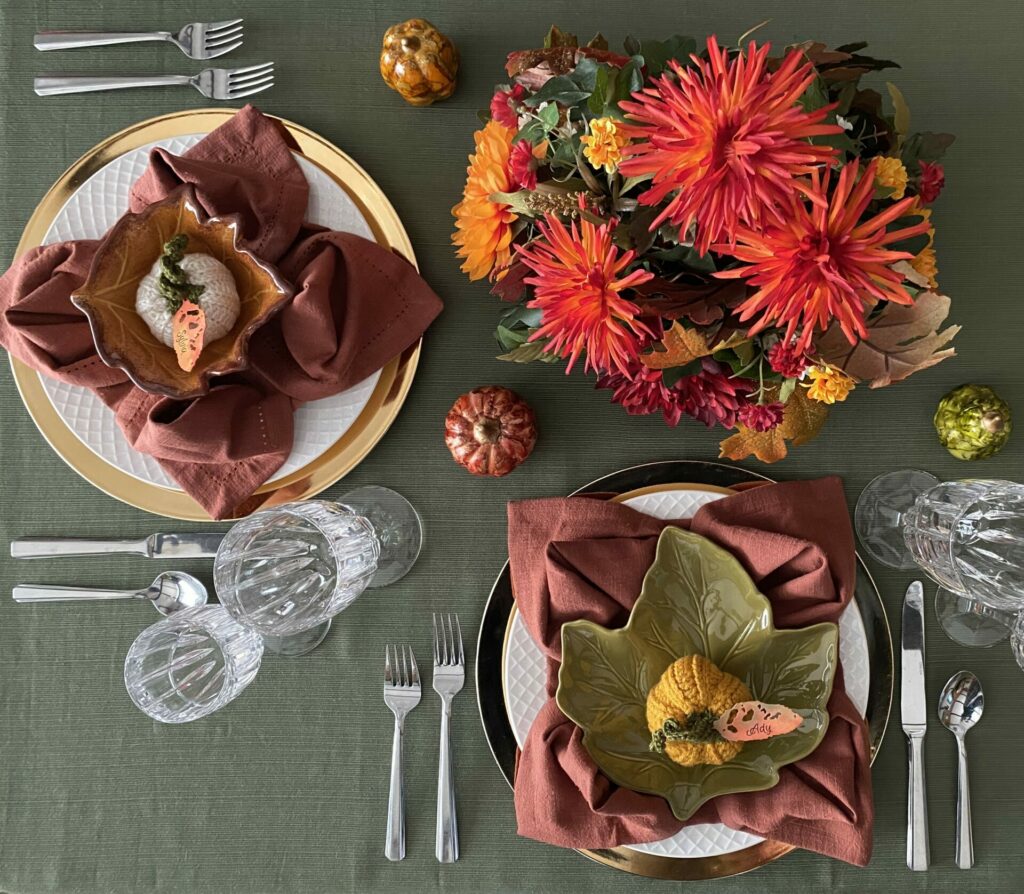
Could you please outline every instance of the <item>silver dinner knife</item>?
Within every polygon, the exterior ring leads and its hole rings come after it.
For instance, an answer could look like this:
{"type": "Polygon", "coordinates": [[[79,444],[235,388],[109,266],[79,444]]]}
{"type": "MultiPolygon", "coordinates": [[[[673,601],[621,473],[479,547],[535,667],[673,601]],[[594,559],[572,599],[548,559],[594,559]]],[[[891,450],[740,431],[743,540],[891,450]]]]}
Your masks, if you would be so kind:
{"type": "Polygon", "coordinates": [[[909,765],[908,798],[907,863],[910,870],[923,871],[928,869],[930,857],[928,834],[927,801],[923,748],[927,727],[927,716],[924,661],[925,649],[923,598],[923,587],[921,581],[914,581],[908,586],[902,611],[901,658],[901,715],[902,727],[908,742],[908,761],[909,765]]]}
{"type": "Polygon", "coordinates": [[[198,534],[161,534],[157,533],[141,540],[58,537],[54,538],[19,538],[12,541],[10,549],[12,558],[34,558],[115,554],[132,554],[152,558],[205,558],[214,557],[223,538],[224,533],[198,534]]]}

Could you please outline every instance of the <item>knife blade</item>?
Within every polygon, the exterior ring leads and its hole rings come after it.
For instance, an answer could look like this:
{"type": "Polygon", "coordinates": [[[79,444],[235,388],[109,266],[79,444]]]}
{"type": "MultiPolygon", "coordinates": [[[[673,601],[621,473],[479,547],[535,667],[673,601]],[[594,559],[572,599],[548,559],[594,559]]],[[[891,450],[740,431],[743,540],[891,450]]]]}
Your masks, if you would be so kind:
{"type": "Polygon", "coordinates": [[[922,582],[914,581],[908,587],[903,604],[901,640],[901,724],[908,741],[908,774],[907,865],[914,871],[927,870],[930,860],[923,746],[927,728],[927,710],[925,676],[925,637],[922,582]]]}
{"type": "Polygon", "coordinates": [[[13,558],[33,558],[119,554],[141,555],[147,558],[205,558],[214,557],[223,538],[224,533],[190,534],[173,534],[157,533],[141,540],[61,537],[51,538],[17,538],[11,542],[10,552],[13,558]]]}

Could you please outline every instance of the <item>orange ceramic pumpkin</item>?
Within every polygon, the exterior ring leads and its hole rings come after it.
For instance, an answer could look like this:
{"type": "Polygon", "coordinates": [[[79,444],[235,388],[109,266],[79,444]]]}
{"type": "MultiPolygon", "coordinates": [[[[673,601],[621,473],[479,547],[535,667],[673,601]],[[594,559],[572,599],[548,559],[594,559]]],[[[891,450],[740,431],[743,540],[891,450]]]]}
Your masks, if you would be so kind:
{"type": "Polygon", "coordinates": [[[380,60],[380,71],[385,82],[412,105],[428,105],[451,96],[455,88],[459,60],[457,51],[452,41],[427,20],[416,18],[393,26],[385,32],[380,60]]]}
{"type": "Polygon", "coordinates": [[[462,395],[451,408],[445,420],[445,441],[455,460],[474,475],[499,477],[509,474],[529,456],[535,446],[537,435],[534,411],[521,397],[511,390],[498,386],[484,386],[462,395]]]}

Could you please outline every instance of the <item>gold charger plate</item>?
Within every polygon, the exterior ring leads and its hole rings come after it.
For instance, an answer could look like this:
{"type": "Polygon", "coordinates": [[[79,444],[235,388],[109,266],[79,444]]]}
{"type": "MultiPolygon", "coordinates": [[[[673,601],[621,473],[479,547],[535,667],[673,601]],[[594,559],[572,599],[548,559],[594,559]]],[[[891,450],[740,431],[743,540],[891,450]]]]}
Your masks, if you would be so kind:
{"type": "MultiPolygon", "coordinates": [[[[579,853],[596,862],[631,874],[663,880],[694,881],[727,877],[746,873],[772,862],[796,850],[794,845],[765,838],[761,843],[729,853],[692,858],[676,858],[653,854],[622,846],[604,849],[578,849],[579,853]]],[[[885,611],[875,584],[863,563],[858,560],[858,572],[864,575],[864,588],[870,590],[877,604],[878,616],[875,620],[885,634],[881,648],[887,660],[887,671],[874,681],[880,692],[878,699],[885,703],[882,716],[869,719],[870,765],[874,764],[886,729],[893,688],[893,649],[885,611]]],[[[750,488],[774,482],[765,476],[736,469],[744,479],[726,485],[674,481],[629,488],[610,497],[613,502],[622,502],[650,493],[674,490],[707,490],[732,495],[750,488]]],[[[632,473],[642,474],[644,470],[660,465],[732,470],[723,464],[682,461],[678,463],[669,462],[648,467],[634,467],[598,480],[574,493],[593,492],[598,493],[610,489],[602,486],[609,480],[624,478],[628,481],[632,473]]],[[[513,621],[518,613],[518,606],[512,600],[502,634],[499,669],[504,668],[513,621]]],[[[485,718],[484,728],[492,754],[502,765],[485,718]]],[[[508,695],[504,683],[504,674],[501,670],[502,714],[507,713],[508,695]]],[[[477,673],[478,703],[483,708],[480,686],[480,643],[478,643],[477,673]]],[[[507,562],[492,591],[491,598],[508,572],[507,562]]],[[[481,630],[487,622],[486,614],[490,609],[490,598],[481,630]]],[[[865,627],[871,620],[864,618],[865,627]]]]}
{"type": "MultiPolygon", "coordinates": [[[[265,506],[314,496],[342,478],[366,456],[393,423],[409,391],[419,359],[422,339],[385,366],[366,406],[345,434],[320,456],[292,474],[263,485],[244,506],[244,514],[265,506]]],[[[67,464],[98,489],[127,504],[166,517],[192,521],[211,521],[208,513],[186,493],[141,480],[113,466],[89,449],[73,432],[53,407],[35,370],[11,356],[14,379],[29,414],[48,443],[67,464]]],[[[195,133],[208,133],[231,118],[236,109],[209,109],[174,113],[143,121],[105,139],[68,168],[48,191],[30,217],[15,252],[15,258],[39,244],[67,199],[90,177],[117,157],[152,142],[195,133]]],[[[416,266],[416,260],[410,240],[393,206],[370,176],[343,151],[315,133],[295,123],[268,114],[285,128],[292,148],[326,172],[350,196],[365,217],[377,242],[399,253],[416,266]]]]}

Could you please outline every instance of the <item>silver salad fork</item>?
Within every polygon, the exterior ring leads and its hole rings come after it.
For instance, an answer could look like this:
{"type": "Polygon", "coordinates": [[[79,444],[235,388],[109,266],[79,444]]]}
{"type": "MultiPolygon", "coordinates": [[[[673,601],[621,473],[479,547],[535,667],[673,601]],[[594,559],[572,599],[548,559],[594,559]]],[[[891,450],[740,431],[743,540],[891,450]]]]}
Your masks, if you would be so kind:
{"type": "Polygon", "coordinates": [[[399,647],[391,645],[385,648],[385,668],[384,701],[395,717],[387,824],[387,834],[384,852],[388,860],[399,861],[405,858],[405,809],[402,761],[404,722],[406,716],[421,700],[420,678],[412,649],[405,646],[399,647]]]}
{"type": "Polygon", "coordinates": [[[36,33],[33,45],[39,50],[46,51],[75,48],[82,48],[142,42],[161,41],[172,43],[190,58],[196,60],[209,60],[233,51],[242,45],[243,39],[242,18],[211,23],[194,22],[186,25],[176,34],[169,31],[139,32],[120,32],[51,30],[36,33]]]}
{"type": "Polygon", "coordinates": [[[439,862],[452,863],[459,859],[459,845],[450,728],[452,698],[464,687],[465,663],[461,630],[457,615],[437,616],[433,616],[434,651],[433,688],[441,696],[442,704],[438,785],[437,798],[436,855],[439,862]]]}
{"type": "Polygon", "coordinates": [[[151,75],[107,76],[81,75],[45,75],[34,78],[34,91],[41,96],[89,92],[138,87],[169,86],[192,86],[209,99],[233,101],[266,90],[274,85],[274,62],[242,68],[232,69],[209,68],[192,75],[151,75]]]}

